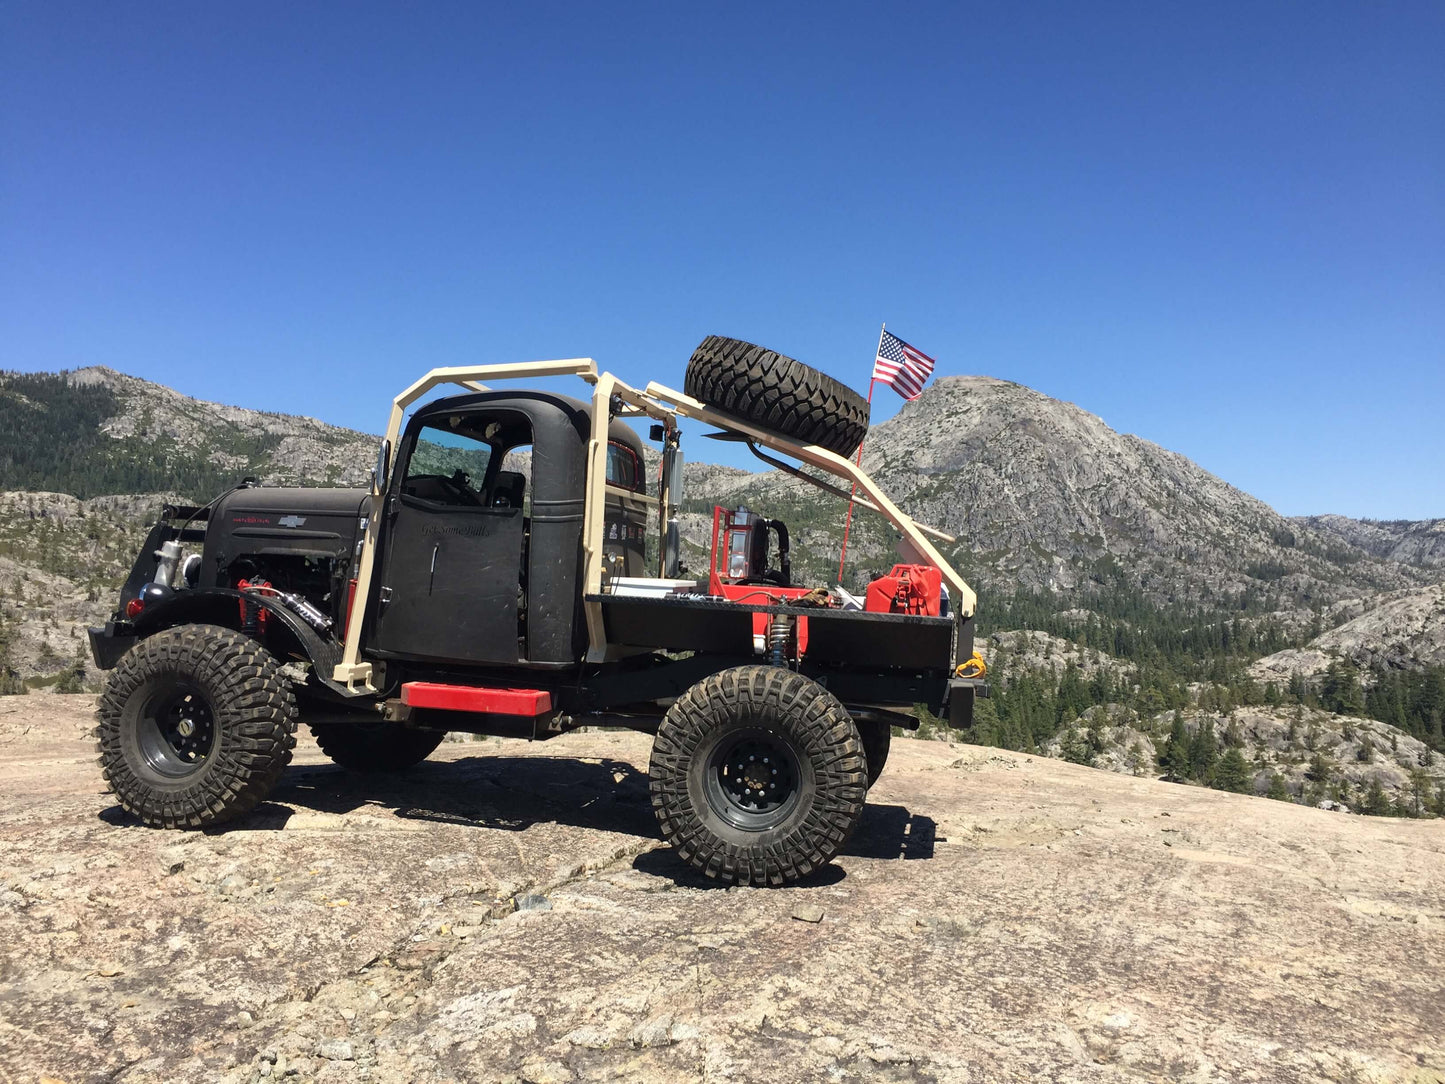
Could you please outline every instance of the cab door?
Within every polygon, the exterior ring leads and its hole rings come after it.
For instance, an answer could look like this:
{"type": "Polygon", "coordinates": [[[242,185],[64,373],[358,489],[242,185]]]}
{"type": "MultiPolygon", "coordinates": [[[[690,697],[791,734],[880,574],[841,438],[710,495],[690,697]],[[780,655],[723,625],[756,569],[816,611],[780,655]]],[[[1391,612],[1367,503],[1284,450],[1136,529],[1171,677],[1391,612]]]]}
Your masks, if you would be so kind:
{"type": "Polygon", "coordinates": [[[493,502],[491,495],[516,420],[498,412],[478,411],[428,417],[412,432],[387,504],[381,587],[376,599],[375,648],[385,653],[443,661],[513,663],[520,659],[518,609],[525,527],[523,509],[509,500],[493,502]]]}

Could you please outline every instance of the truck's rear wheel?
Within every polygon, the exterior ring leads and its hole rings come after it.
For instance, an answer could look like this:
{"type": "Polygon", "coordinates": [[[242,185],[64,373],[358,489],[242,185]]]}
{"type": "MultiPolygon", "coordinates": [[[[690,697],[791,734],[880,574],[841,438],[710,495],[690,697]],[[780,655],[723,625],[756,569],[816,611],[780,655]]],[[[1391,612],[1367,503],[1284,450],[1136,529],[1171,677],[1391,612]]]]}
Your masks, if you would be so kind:
{"type": "Polygon", "coordinates": [[[321,751],[339,766],[358,773],[373,774],[401,771],[422,762],[440,745],[445,736],[444,732],[409,729],[397,723],[375,722],[343,723],[309,723],[321,751]]]}
{"type": "Polygon", "coordinates": [[[96,737],[103,776],[123,807],[149,825],[164,827],[202,827],[224,822],[255,808],[268,794],[293,754],[296,709],[293,695],[276,659],[255,641],[231,629],[207,625],[186,625],[156,633],[131,649],[110,674],[97,708],[96,737]]]}
{"type": "Polygon", "coordinates": [[[815,444],[844,456],[852,456],[867,433],[870,408],[865,398],[833,378],[794,359],[744,341],[718,336],[707,336],[694,351],[685,374],[685,393],[769,431],[806,444],[815,444]]]}
{"type": "Polygon", "coordinates": [[[650,763],[652,804],[665,837],[681,858],[711,878],[752,885],[777,885],[803,877],[828,863],[840,851],[861,815],[866,793],[866,767],[858,732],[845,707],[820,685],[787,669],[769,666],[744,666],[716,673],[691,688],[673,704],[659,727],[650,763]]]}

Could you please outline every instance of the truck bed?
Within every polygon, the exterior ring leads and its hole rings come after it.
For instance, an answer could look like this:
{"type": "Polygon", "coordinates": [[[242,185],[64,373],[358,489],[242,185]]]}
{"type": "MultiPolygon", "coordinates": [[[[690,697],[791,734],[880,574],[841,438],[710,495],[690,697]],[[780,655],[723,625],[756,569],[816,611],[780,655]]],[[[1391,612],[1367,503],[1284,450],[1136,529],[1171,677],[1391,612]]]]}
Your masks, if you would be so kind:
{"type": "Polygon", "coordinates": [[[747,655],[753,651],[754,614],[793,614],[806,624],[806,656],[810,661],[865,665],[871,668],[946,669],[951,665],[953,618],[727,601],[706,598],[672,597],[654,598],[600,594],[587,596],[587,600],[601,603],[608,642],[615,644],[677,651],[690,650],[747,655]]]}

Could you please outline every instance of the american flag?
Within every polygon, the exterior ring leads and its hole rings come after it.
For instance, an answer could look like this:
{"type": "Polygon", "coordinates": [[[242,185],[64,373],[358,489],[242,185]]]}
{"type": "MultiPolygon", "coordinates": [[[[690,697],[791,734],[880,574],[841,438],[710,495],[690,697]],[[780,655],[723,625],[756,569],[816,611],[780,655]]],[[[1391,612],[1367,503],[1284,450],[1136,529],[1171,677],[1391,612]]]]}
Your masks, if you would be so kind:
{"type": "Polygon", "coordinates": [[[935,366],[936,361],[890,333],[883,331],[881,338],[872,379],[890,385],[904,398],[911,401],[920,395],[935,366]]]}

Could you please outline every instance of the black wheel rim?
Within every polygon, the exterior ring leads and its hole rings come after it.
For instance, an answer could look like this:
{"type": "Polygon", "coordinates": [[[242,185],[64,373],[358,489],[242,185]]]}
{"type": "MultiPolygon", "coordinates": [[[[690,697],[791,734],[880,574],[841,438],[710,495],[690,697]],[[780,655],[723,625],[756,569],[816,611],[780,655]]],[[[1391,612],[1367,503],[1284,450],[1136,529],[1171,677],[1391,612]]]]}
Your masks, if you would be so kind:
{"type": "Polygon", "coordinates": [[[152,695],[141,712],[137,735],[140,752],[150,768],[160,774],[173,777],[183,777],[199,771],[214,751],[216,740],[214,711],[205,696],[194,686],[184,683],[171,686],[152,695]]]}
{"type": "Polygon", "coordinates": [[[769,830],[787,820],[799,801],[801,773],[798,757],[789,742],[774,732],[759,728],[729,733],[714,748],[706,763],[705,788],[709,803],[717,814],[737,828],[753,831],[769,830]]]}

